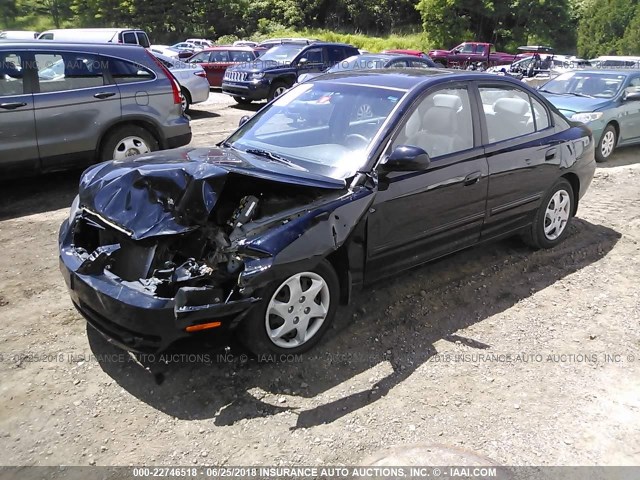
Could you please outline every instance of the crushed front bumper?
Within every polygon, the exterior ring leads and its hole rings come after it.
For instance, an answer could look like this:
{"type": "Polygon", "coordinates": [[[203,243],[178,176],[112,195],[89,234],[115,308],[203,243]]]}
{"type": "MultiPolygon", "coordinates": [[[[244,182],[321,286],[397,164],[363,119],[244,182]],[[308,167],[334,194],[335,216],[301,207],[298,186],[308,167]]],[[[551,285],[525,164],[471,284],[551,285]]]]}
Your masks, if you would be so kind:
{"type": "Polygon", "coordinates": [[[102,334],[110,343],[127,350],[146,353],[162,351],[179,339],[197,334],[187,332],[187,327],[216,321],[222,324],[214,330],[219,331],[235,328],[260,299],[251,297],[233,301],[212,298],[205,289],[188,287],[181,288],[175,298],[159,298],[124,281],[106,269],[99,273],[83,274],[81,266],[87,262],[86,254],[82,256],[73,243],[73,234],[69,222],[65,221],[61,227],[59,237],[60,269],[67,285],[73,304],[92,327],[102,334]],[[221,300],[212,304],[212,300],[221,300]]]}

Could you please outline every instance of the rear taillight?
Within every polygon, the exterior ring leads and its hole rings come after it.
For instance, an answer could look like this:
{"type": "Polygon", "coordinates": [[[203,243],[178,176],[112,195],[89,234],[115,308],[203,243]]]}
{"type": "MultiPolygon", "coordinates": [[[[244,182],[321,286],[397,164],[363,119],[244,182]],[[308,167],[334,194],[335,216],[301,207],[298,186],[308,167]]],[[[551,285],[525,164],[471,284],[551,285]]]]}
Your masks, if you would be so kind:
{"type": "Polygon", "coordinates": [[[175,104],[181,105],[182,103],[181,89],[177,80],[167,67],[151,53],[147,49],[145,51],[152,59],[155,63],[165,74],[169,79],[171,83],[174,103],[175,104]]]}
{"type": "Polygon", "coordinates": [[[194,72],[194,75],[201,77],[206,78],[206,73],[203,71],[196,71],[198,72],[194,72]]]}

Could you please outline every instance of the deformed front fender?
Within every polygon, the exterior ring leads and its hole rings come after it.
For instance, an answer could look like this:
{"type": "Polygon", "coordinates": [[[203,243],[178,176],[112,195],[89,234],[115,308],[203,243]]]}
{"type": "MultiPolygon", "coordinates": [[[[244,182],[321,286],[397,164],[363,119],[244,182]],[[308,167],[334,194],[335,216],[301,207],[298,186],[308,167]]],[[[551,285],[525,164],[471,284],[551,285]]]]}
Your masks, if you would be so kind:
{"type": "Polygon", "coordinates": [[[244,268],[237,281],[241,291],[249,292],[266,285],[275,280],[289,276],[301,271],[310,270],[317,266],[322,260],[345,244],[359,223],[366,215],[375,196],[375,191],[365,187],[358,187],[332,201],[284,220],[278,225],[253,238],[244,241],[239,253],[245,253],[244,268]],[[250,255],[251,251],[261,253],[255,256],[250,255]]]}

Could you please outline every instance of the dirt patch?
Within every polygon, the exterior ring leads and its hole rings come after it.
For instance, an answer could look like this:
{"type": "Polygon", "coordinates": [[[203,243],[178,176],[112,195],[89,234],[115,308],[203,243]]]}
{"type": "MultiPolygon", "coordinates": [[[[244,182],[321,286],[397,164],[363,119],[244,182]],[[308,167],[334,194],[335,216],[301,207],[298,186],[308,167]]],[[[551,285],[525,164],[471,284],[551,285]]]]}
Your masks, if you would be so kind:
{"type": "MultiPolygon", "coordinates": [[[[180,344],[162,358],[146,359],[147,371],[92,332],[73,308],[58,270],[57,233],[77,188],[78,172],[50,175],[22,185],[4,185],[0,209],[0,319],[0,445],[2,465],[143,464],[354,464],[387,445],[434,443],[476,452],[501,463],[531,465],[640,464],[640,293],[640,168],[637,149],[624,149],[599,170],[589,192],[583,200],[567,241],[554,250],[533,252],[515,239],[474,248],[412,271],[358,295],[352,307],[343,310],[329,335],[312,353],[277,364],[246,360],[246,353],[234,343],[180,344]]],[[[215,93],[205,105],[193,107],[194,145],[219,142],[248,110],[215,93]]]]}

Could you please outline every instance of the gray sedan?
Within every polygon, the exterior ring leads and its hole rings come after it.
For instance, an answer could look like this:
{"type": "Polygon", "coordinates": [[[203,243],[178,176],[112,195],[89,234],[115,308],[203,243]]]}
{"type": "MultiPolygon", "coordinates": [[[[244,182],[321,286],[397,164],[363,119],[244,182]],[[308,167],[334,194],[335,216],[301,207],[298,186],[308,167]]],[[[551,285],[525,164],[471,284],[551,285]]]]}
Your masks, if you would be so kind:
{"type": "Polygon", "coordinates": [[[210,92],[205,70],[199,65],[168,57],[163,55],[154,54],[171,72],[176,78],[181,86],[183,111],[188,112],[192,104],[203,102],[207,100],[210,92]]]}

